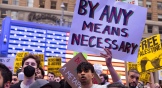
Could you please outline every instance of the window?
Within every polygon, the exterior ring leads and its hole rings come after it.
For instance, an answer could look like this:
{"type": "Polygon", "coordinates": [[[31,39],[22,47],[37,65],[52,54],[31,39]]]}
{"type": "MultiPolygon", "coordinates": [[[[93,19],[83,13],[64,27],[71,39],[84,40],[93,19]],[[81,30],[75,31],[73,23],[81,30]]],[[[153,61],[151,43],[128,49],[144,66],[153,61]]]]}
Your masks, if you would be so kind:
{"type": "Polygon", "coordinates": [[[13,20],[17,20],[17,12],[13,11],[11,13],[11,19],[13,20]]]}
{"type": "Polygon", "coordinates": [[[8,0],[2,0],[3,5],[4,4],[8,4],[8,0]]]}
{"type": "Polygon", "coordinates": [[[45,0],[39,0],[39,8],[44,8],[45,4],[45,0]]]}
{"type": "Polygon", "coordinates": [[[147,13],[147,20],[151,20],[152,14],[151,13],[147,13]]]}
{"type": "Polygon", "coordinates": [[[159,26],[159,34],[162,34],[162,26],[159,26]]]}
{"type": "Polygon", "coordinates": [[[5,10],[1,10],[1,18],[5,18],[7,15],[7,11],[5,10]]]}
{"type": "Polygon", "coordinates": [[[64,3],[64,7],[65,5],[64,10],[66,10],[67,12],[68,3],[64,3]]]}
{"type": "Polygon", "coordinates": [[[51,1],[51,9],[56,9],[56,1],[51,1]]]}
{"type": "Polygon", "coordinates": [[[138,4],[139,6],[143,6],[143,0],[138,0],[138,4]]]}
{"type": "Polygon", "coordinates": [[[153,26],[148,25],[148,33],[152,33],[152,28],[153,26]]]}
{"type": "Polygon", "coordinates": [[[19,0],[13,0],[13,5],[19,5],[19,0]]]}
{"type": "Polygon", "coordinates": [[[157,2],[157,7],[158,9],[162,9],[162,2],[157,2]]]}
{"type": "Polygon", "coordinates": [[[151,8],[151,1],[146,1],[146,6],[147,8],[151,8]]]}
{"type": "Polygon", "coordinates": [[[27,0],[27,6],[29,7],[33,7],[33,0],[27,0]]]}
{"type": "Polygon", "coordinates": [[[162,21],[162,15],[158,15],[158,21],[162,21]]]}

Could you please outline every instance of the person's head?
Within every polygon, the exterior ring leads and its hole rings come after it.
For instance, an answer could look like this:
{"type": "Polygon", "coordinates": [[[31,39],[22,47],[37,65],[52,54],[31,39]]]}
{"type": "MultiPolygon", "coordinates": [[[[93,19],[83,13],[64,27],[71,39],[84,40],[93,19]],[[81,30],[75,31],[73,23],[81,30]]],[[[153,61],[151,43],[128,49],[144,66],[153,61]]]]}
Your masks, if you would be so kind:
{"type": "Polygon", "coordinates": [[[156,82],[154,86],[156,87],[154,88],[160,88],[160,85],[157,83],[156,82]]]}
{"type": "Polygon", "coordinates": [[[144,88],[150,88],[150,86],[146,85],[145,84],[144,88]]]}
{"type": "Polygon", "coordinates": [[[128,88],[126,87],[122,84],[120,82],[117,82],[107,85],[107,88],[128,88]]]}
{"type": "Polygon", "coordinates": [[[61,77],[59,76],[55,76],[54,79],[55,82],[60,82],[61,81],[61,77]]]}
{"type": "Polygon", "coordinates": [[[144,88],[144,82],[143,81],[139,81],[137,85],[138,88],[144,88]]]}
{"type": "Polygon", "coordinates": [[[134,88],[137,86],[139,79],[140,74],[139,73],[136,69],[130,69],[128,72],[128,77],[129,87],[134,88]]]}
{"type": "Polygon", "coordinates": [[[37,55],[31,54],[29,54],[25,56],[22,60],[22,70],[24,73],[25,77],[29,78],[34,76],[34,73],[37,71],[40,64],[40,60],[41,58],[37,55]]]}
{"type": "Polygon", "coordinates": [[[20,82],[19,81],[17,74],[13,74],[12,76],[12,80],[11,85],[13,85],[20,82]]]}
{"type": "Polygon", "coordinates": [[[150,87],[151,87],[151,84],[148,82],[145,84],[150,87]]]}
{"type": "Polygon", "coordinates": [[[12,80],[12,73],[9,69],[9,68],[4,65],[5,64],[0,63],[0,88],[10,88],[10,84],[12,80]]]}
{"type": "Polygon", "coordinates": [[[38,70],[36,73],[35,79],[43,79],[44,77],[44,71],[40,66],[38,70]]]}
{"type": "Polygon", "coordinates": [[[92,84],[92,79],[94,76],[94,69],[93,65],[88,62],[82,62],[77,66],[77,70],[78,78],[82,85],[91,84],[92,84]]]}
{"type": "Polygon", "coordinates": [[[48,72],[48,80],[49,82],[54,81],[55,74],[52,72],[48,72]]]}
{"type": "Polygon", "coordinates": [[[107,81],[108,83],[108,75],[104,74],[100,74],[100,78],[102,82],[99,84],[104,85],[107,81]]]}

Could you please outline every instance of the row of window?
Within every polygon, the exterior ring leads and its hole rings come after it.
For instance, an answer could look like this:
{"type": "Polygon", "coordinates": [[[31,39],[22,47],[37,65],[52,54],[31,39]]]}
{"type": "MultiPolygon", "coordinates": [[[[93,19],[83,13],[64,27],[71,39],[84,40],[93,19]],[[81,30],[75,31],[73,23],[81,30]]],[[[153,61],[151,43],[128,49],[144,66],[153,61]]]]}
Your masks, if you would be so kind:
{"type": "MultiPolygon", "coordinates": [[[[152,20],[152,14],[151,13],[147,13],[147,20],[152,20]]],[[[158,21],[162,21],[162,15],[160,14],[158,14],[158,21]]]]}
{"type": "MultiPolygon", "coordinates": [[[[153,33],[153,32],[152,29],[153,31],[153,26],[151,25],[146,26],[148,27],[148,33],[153,33]]],[[[162,34],[162,26],[159,26],[159,34],[162,34]]]]}
{"type": "MultiPolygon", "coordinates": [[[[45,8],[45,0],[39,0],[39,7],[41,8],[45,8]]],[[[51,1],[51,9],[56,9],[56,7],[57,1],[51,1]]],[[[27,6],[29,7],[33,7],[33,0],[27,0],[27,6]]],[[[19,0],[13,0],[12,4],[15,5],[19,5],[19,0]]],[[[69,3],[64,3],[64,7],[65,5],[64,10],[67,10],[68,4],[69,3]]],[[[4,4],[8,4],[8,1],[10,0],[3,0],[2,3],[4,4]]]]}
{"type": "MultiPolygon", "coordinates": [[[[157,9],[162,10],[162,2],[157,2],[157,9]]],[[[146,1],[146,6],[147,8],[151,8],[151,1],[146,1]]],[[[138,5],[143,7],[143,0],[138,0],[138,5]]]]}

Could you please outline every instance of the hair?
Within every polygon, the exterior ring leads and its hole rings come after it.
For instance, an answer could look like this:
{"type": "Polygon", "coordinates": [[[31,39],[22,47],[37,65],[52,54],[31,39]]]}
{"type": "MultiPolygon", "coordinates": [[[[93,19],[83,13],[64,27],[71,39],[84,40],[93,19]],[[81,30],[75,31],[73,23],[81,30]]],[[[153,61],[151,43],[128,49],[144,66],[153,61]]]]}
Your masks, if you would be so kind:
{"type": "Polygon", "coordinates": [[[116,82],[108,85],[107,84],[107,88],[113,87],[126,88],[128,88],[119,82],[116,82]]]}
{"type": "Polygon", "coordinates": [[[54,76],[56,75],[52,72],[48,72],[48,74],[53,74],[54,76]]]}
{"type": "Polygon", "coordinates": [[[109,80],[108,75],[104,74],[100,74],[100,76],[103,76],[105,80],[107,80],[108,83],[108,78],[109,80]]]}
{"type": "Polygon", "coordinates": [[[44,79],[44,74],[45,74],[43,69],[40,67],[39,66],[39,70],[41,70],[41,73],[43,76],[44,79]]]}
{"type": "Polygon", "coordinates": [[[16,74],[12,74],[12,76],[17,76],[18,78],[18,75],[16,74]]]}
{"type": "Polygon", "coordinates": [[[82,69],[87,70],[91,70],[92,73],[94,73],[94,69],[93,65],[88,62],[81,62],[77,67],[77,74],[79,71],[80,73],[82,69]]]}
{"type": "Polygon", "coordinates": [[[6,81],[10,81],[11,83],[12,79],[12,73],[9,69],[9,68],[4,65],[5,64],[0,63],[0,71],[3,78],[3,84],[6,83],[8,82],[6,81]]]}
{"type": "Polygon", "coordinates": [[[39,67],[41,58],[40,56],[32,54],[29,54],[25,56],[22,60],[22,66],[23,66],[25,61],[30,58],[32,58],[36,61],[37,65],[37,69],[39,67]]]}
{"type": "Polygon", "coordinates": [[[61,81],[61,76],[56,75],[55,78],[58,77],[59,77],[61,81]]]}
{"type": "Polygon", "coordinates": [[[135,69],[130,69],[128,72],[128,76],[130,72],[135,72],[133,73],[141,74],[135,69]]]}

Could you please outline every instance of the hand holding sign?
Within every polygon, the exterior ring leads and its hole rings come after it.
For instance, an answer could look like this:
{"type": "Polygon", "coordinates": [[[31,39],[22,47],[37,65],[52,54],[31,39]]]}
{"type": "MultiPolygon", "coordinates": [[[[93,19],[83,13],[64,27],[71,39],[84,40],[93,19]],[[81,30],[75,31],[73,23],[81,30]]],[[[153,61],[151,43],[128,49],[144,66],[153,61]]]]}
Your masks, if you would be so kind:
{"type": "Polygon", "coordinates": [[[107,54],[100,53],[103,58],[105,58],[107,66],[108,65],[113,65],[111,63],[112,59],[112,55],[111,51],[107,48],[103,49],[105,50],[107,54]]]}

